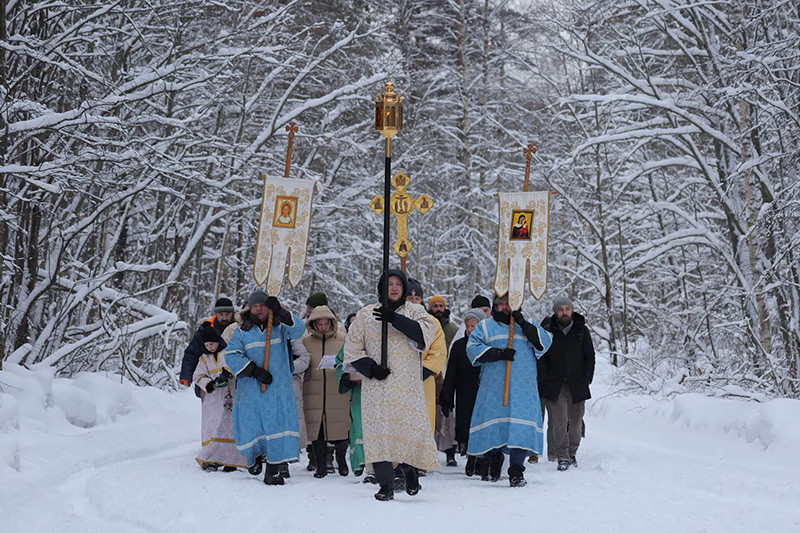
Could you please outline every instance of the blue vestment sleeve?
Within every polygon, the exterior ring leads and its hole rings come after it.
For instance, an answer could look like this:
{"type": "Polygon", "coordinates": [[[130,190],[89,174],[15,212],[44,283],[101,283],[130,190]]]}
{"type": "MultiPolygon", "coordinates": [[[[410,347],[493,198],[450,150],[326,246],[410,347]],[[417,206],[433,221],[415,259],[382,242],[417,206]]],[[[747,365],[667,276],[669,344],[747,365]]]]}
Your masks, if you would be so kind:
{"type": "Polygon", "coordinates": [[[243,331],[237,328],[232,335],[224,352],[225,361],[229,369],[237,376],[251,361],[245,354],[245,349],[243,335],[243,331]]]}
{"type": "Polygon", "coordinates": [[[489,335],[487,329],[486,320],[483,320],[477,325],[475,329],[470,335],[467,344],[467,356],[473,366],[478,366],[484,363],[478,360],[486,351],[492,348],[487,339],[489,335]]]}

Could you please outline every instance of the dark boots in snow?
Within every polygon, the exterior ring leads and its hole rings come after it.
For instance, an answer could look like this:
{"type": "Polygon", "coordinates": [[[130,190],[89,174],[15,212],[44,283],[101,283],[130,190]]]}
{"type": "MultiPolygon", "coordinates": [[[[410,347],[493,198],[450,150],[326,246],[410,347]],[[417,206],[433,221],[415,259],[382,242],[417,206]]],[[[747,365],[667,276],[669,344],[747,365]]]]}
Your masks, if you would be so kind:
{"type": "Polygon", "coordinates": [[[338,442],[335,446],[335,455],[337,466],[338,472],[340,476],[347,476],[349,472],[348,466],[346,462],[346,454],[348,447],[348,441],[344,441],[342,442],[338,442]]]}
{"type": "Polygon", "coordinates": [[[407,494],[413,496],[417,494],[422,487],[419,482],[419,474],[416,468],[410,465],[403,464],[402,469],[404,473],[405,483],[405,490],[407,494]]]}
{"type": "Polygon", "coordinates": [[[458,465],[455,456],[456,451],[455,447],[445,450],[446,458],[446,467],[457,467],[458,465]]]}
{"type": "Polygon", "coordinates": [[[284,478],[280,474],[280,465],[267,463],[265,470],[264,483],[268,485],[284,485],[284,478]]]}
{"type": "Polygon", "coordinates": [[[527,483],[524,477],[523,472],[523,468],[518,465],[513,464],[508,468],[509,480],[510,486],[515,488],[520,487],[524,487],[527,483]]]}
{"type": "Polygon", "coordinates": [[[482,481],[489,481],[489,466],[490,460],[484,457],[480,457],[476,459],[476,470],[480,476],[482,481]]]}
{"type": "Polygon", "coordinates": [[[380,490],[374,495],[375,499],[379,501],[388,501],[393,500],[393,487],[388,484],[380,486],[380,490]]]}
{"type": "Polygon", "coordinates": [[[326,462],[327,452],[327,446],[325,441],[312,441],[312,450],[314,455],[317,459],[316,464],[316,470],[314,474],[314,478],[323,478],[328,474],[326,462]]]}
{"type": "Polygon", "coordinates": [[[499,481],[501,477],[502,473],[502,467],[504,462],[505,454],[501,453],[493,456],[488,459],[490,463],[489,469],[489,473],[490,481],[495,482],[499,481]]]}
{"type": "Polygon", "coordinates": [[[472,477],[476,472],[476,468],[477,456],[468,456],[466,465],[465,469],[465,473],[468,477],[472,477]]]}
{"type": "Polygon", "coordinates": [[[570,465],[570,461],[567,459],[558,459],[558,463],[557,470],[560,471],[564,471],[568,470],[570,465]]]}
{"type": "Polygon", "coordinates": [[[261,474],[265,457],[263,456],[257,456],[253,465],[247,467],[247,469],[250,474],[256,476],[261,474]]]}

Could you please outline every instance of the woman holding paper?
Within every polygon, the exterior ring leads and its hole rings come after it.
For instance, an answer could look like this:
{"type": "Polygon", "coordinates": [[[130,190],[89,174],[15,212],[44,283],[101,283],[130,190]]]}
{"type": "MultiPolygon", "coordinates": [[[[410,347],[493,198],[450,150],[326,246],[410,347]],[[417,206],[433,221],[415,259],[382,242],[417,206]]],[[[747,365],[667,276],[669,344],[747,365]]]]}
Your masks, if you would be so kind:
{"type": "MultiPolygon", "coordinates": [[[[348,446],[350,421],[348,396],[339,393],[335,365],[335,356],[345,343],[345,334],[338,331],[338,323],[333,313],[325,304],[314,308],[306,321],[307,335],[303,337],[303,342],[312,358],[304,377],[303,394],[304,412],[308,437],[312,440],[313,454],[318,458],[327,458],[327,443],[334,444],[339,475],[347,476],[349,472],[346,462],[346,454],[348,446]]],[[[317,468],[314,477],[321,478],[327,475],[326,460],[317,460],[317,468]]]]}

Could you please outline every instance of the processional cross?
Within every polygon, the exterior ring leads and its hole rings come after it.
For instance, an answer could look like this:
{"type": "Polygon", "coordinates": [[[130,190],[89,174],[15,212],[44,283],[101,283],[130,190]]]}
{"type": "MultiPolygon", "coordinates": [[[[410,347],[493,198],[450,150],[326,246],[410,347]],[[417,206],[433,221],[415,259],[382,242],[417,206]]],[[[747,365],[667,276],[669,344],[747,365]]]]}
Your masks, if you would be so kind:
{"type": "MultiPolygon", "coordinates": [[[[397,216],[397,239],[392,247],[401,259],[401,271],[406,272],[406,258],[412,247],[408,239],[407,226],[407,217],[412,214],[415,209],[425,215],[433,206],[433,200],[428,196],[424,194],[415,199],[412,195],[406,192],[406,188],[411,180],[404,173],[400,172],[393,176],[391,183],[396,190],[390,197],[389,204],[391,214],[397,216]]],[[[383,214],[385,206],[384,195],[376,195],[369,204],[371,209],[378,214],[383,214]]]]}

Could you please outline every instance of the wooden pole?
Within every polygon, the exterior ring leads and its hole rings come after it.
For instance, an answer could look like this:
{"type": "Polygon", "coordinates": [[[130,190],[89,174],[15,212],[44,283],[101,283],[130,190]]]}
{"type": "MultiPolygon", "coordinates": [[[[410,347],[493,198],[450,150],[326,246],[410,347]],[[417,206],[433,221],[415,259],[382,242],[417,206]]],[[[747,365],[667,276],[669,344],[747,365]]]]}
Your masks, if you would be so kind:
{"type": "MultiPolygon", "coordinates": [[[[272,331],[273,313],[271,309],[268,312],[266,331],[266,338],[264,350],[263,369],[268,370],[270,350],[271,336],[272,331]]],[[[262,383],[261,386],[261,392],[265,392],[266,388],[266,384],[262,383]]]]}
{"type": "MultiPolygon", "coordinates": [[[[288,145],[285,166],[284,177],[288,179],[290,170],[292,150],[294,136],[299,130],[295,122],[290,122],[285,128],[288,133],[288,145]]],[[[264,350],[263,366],[264,370],[268,370],[273,317],[273,312],[270,308],[268,312],[267,323],[267,332],[264,350]]],[[[260,388],[263,393],[266,389],[266,385],[262,383],[260,388]]]]}
{"type": "MultiPolygon", "coordinates": [[[[529,187],[529,180],[531,161],[532,156],[536,152],[536,148],[531,143],[523,150],[526,158],[526,165],[523,192],[527,192],[529,187]]],[[[511,365],[512,361],[507,361],[506,365],[504,387],[502,406],[507,406],[508,404],[510,377],[511,365]]],[[[513,317],[511,316],[509,326],[508,348],[513,348],[513,343],[515,324],[513,317]]]]}

